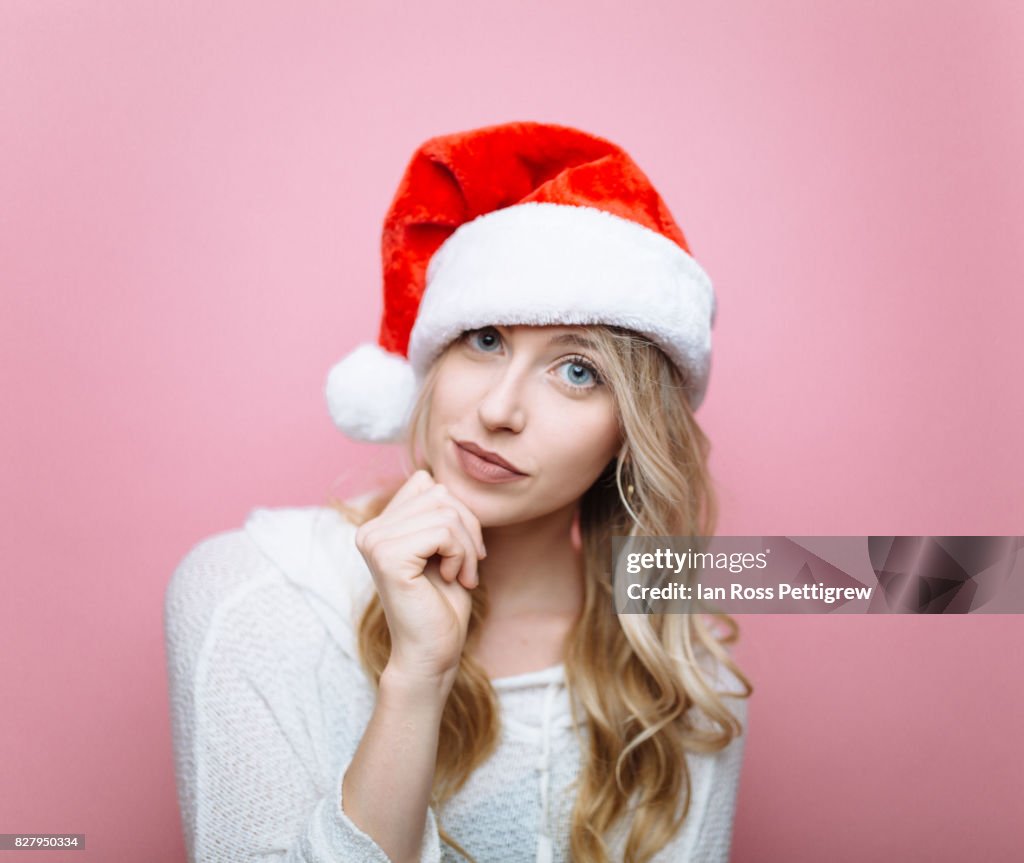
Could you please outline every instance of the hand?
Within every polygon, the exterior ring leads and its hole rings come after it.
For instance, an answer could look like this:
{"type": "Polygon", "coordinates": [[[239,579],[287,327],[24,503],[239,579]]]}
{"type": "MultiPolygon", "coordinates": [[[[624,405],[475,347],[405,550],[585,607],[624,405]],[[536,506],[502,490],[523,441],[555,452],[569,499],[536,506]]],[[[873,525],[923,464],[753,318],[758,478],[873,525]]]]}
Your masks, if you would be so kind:
{"type": "Polygon", "coordinates": [[[458,665],[465,644],[471,607],[470,591],[478,585],[478,560],[485,555],[480,523],[470,509],[423,469],[410,476],[379,516],[359,525],[354,540],[373,577],[380,596],[390,632],[392,647],[388,667],[404,678],[430,680],[449,679],[458,665]]]}

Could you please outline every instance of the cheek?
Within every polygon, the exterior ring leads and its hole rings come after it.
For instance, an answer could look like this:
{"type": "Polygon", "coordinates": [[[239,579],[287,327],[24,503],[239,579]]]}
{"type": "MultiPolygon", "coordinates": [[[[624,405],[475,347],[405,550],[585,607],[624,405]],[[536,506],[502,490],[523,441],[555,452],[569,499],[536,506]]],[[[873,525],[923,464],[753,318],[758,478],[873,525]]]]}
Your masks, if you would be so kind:
{"type": "Polygon", "coordinates": [[[595,479],[618,451],[618,430],[613,408],[609,405],[598,409],[561,412],[559,421],[546,431],[545,438],[550,444],[548,451],[550,458],[545,458],[549,465],[553,476],[557,476],[560,481],[575,485],[582,484],[586,486],[595,479]]]}
{"type": "Polygon", "coordinates": [[[431,399],[432,413],[440,417],[456,417],[465,412],[468,407],[479,401],[476,391],[479,387],[472,375],[459,368],[459,363],[449,362],[441,371],[436,379],[431,399]]]}

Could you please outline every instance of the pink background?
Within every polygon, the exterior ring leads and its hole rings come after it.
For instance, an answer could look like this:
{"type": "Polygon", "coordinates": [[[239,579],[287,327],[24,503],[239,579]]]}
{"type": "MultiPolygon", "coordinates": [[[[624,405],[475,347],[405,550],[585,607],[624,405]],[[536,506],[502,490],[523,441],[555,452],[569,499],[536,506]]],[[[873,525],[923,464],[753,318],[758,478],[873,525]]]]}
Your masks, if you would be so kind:
{"type": "MultiPolygon", "coordinates": [[[[622,144],[658,186],[716,286],[720,304],[710,391],[698,417],[712,438],[726,534],[1024,534],[1024,470],[1020,467],[1024,232],[1024,12],[1013,2],[555,3],[7,2],[0,7],[0,205],[2,529],[0,831],[86,832],[88,849],[74,860],[183,860],[174,787],[162,635],[163,592],[176,563],[202,536],[240,524],[252,506],[322,503],[331,491],[354,492],[398,463],[396,450],[349,444],[330,424],[321,392],[326,370],[350,348],[377,335],[380,222],[409,156],[426,136],[525,118],[576,125],[622,144]]],[[[735,829],[735,861],[1009,860],[1020,846],[1024,791],[1024,633],[1020,616],[742,617],[741,661],[757,685],[735,829]]]]}

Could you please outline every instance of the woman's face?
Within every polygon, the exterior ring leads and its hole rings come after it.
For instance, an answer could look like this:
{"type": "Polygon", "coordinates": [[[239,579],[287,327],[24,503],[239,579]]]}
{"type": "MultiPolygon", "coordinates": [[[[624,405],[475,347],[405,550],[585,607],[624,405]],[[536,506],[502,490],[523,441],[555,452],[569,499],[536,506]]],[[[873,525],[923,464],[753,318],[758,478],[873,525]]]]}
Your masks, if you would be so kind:
{"type": "Polygon", "coordinates": [[[549,514],[578,500],[615,456],[621,444],[614,399],[601,374],[597,350],[567,340],[586,338],[584,328],[577,326],[489,326],[465,332],[440,360],[426,431],[426,457],[435,478],[469,506],[484,527],[518,523],[549,514]],[[470,444],[499,455],[521,473],[512,475],[489,466],[470,454],[460,444],[470,444]]]}

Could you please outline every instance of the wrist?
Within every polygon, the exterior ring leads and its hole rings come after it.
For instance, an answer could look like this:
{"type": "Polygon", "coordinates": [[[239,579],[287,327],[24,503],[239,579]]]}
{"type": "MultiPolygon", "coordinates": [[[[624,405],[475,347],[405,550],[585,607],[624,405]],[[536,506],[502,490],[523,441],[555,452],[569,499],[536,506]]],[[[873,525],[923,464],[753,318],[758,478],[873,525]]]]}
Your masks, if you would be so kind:
{"type": "Polygon", "coordinates": [[[382,693],[386,692],[389,697],[401,699],[411,699],[418,704],[426,704],[437,703],[443,705],[453,685],[457,669],[438,674],[414,672],[389,663],[384,669],[380,679],[379,688],[382,693]]]}

